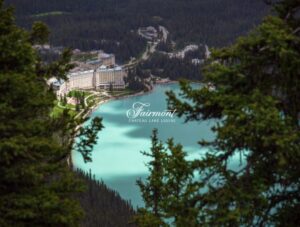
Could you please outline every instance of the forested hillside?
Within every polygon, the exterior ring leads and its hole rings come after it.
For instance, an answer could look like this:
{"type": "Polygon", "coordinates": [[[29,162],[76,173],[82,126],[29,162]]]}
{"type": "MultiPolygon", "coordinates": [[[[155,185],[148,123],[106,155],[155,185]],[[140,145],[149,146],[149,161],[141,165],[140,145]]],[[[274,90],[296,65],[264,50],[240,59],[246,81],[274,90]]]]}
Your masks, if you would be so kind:
{"type": "Polygon", "coordinates": [[[139,37],[136,32],[138,27],[152,25],[164,25],[171,33],[171,38],[180,46],[188,42],[205,43],[211,46],[223,46],[233,42],[235,38],[246,33],[255,25],[260,22],[261,18],[267,13],[267,7],[262,0],[158,0],[51,0],[47,1],[41,0],[7,0],[6,4],[13,5],[16,9],[17,20],[20,25],[28,28],[33,21],[41,20],[47,23],[52,31],[51,36],[51,44],[58,46],[68,46],[84,50],[97,49],[101,48],[108,52],[116,53],[122,61],[127,60],[132,56],[137,56],[145,47],[146,42],[139,37]]]}
{"type": "Polygon", "coordinates": [[[133,217],[135,214],[135,212],[130,204],[123,200],[118,193],[108,188],[103,182],[95,180],[91,173],[87,174],[77,170],[77,174],[84,182],[87,187],[84,193],[78,194],[78,198],[82,207],[85,211],[85,215],[84,219],[81,224],[85,227],[104,226],[112,226],[116,227],[121,226],[135,226],[133,223],[133,217]]]}

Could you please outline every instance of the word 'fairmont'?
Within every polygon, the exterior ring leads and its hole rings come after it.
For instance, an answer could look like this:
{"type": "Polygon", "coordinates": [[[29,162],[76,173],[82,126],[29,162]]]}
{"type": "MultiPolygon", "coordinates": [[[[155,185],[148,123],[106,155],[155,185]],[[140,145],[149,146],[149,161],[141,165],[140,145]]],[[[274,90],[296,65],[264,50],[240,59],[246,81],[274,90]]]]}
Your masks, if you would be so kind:
{"type": "Polygon", "coordinates": [[[149,109],[145,109],[150,107],[150,103],[146,103],[136,102],[137,103],[133,103],[132,108],[127,111],[127,117],[131,119],[134,119],[138,117],[168,117],[173,118],[176,111],[176,110],[155,111],[150,111],[149,109]]]}

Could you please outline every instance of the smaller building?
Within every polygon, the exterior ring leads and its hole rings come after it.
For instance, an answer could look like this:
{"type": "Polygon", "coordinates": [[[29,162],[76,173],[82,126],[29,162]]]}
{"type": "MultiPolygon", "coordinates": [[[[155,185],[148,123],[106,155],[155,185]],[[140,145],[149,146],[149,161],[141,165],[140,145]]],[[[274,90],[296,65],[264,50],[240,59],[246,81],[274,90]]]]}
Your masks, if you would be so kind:
{"type": "Polygon", "coordinates": [[[89,67],[94,69],[94,70],[98,68],[103,65],[106,66],[111,67],[115,65],[115,55],[113,54],[108,54],[102,51],[100,51],[99,50],[97,59],[89,60],[84,63],[89,66],[89,67]]]}
{"type": "Polygon", "coordinates": [[[113,54],[109,54],[105,53],[102,51],[100,51],[98,55],[98,60],[102,62],[100,63],[105,66],[114,66],[116,64],[115,59],[115,55],[113,54]]]}
{"type": "Polygon", "coordinates": [[[47,82],[48,85],[52,88],[55,93],[56,93],[57,97],[59,97],[63,96],[68,93],[68,92],[65,81],[63,80],[58,80],[57,78],[53,77],[54,78],[50,78],[47,82]]]}

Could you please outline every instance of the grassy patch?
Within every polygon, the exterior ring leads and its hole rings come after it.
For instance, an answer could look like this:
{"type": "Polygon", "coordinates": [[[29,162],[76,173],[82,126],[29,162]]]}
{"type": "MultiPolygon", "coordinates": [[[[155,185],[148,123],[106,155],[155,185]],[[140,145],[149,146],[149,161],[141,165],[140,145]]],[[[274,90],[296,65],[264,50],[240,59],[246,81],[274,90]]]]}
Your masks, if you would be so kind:
{"type": "Polygon", "coordinates": [[[91,107],[100,102],[101,101],[103,101],[109,98],[107,96],[99,95],[95,95],[93,96],[92,96],[87,99],[87,103],[89,107],[91,107]]]}
{"type": "Polygon", "coordinates": [[[74,117],[79,113],[74,110],[66,109],[61,108],[57,106],[56,105],[53,109],[52,114],[51,112],[51,117],[56,118],[60,117],[63,114],[64,110],[68,110],[68,114],[72,117],[74,117]]]}
{"type": "Polygon", "coordinates": [[[52,111],[51,116],[53,118],[57,118],[62,115],[62,114],[64,110],[63,109],[58,107],[59,106],[55,106],[52,111]]]}
{"type": "Polygon", "coordinates": [[[62,108],[57,104],[60,102],[56,101],[55,100],[55,105],[50,115],[51,117],[56,118],[60,117],[63,114],[64,110],[68,110],[68,112],[71,117],[74,117],[79,113],[74,110],[75,108],[75,106],[70,104],[68,104],[64,106],[66,108],[62,108]]]}
{"type": "Polygon", "coordinates": [[[84,97],[86,97],[92,94],[92,92],[85,91],[81,91],[73,90],[69,92],[67,96],[70,97],[76,97],[76,93],[84,94],[84,97]]]}
{"type": "Polygon", "coordinates": [[[124,90],[109,92],[109,94],[115,97],[117,97],[129,95],[136,93],[137,92],[129,89],[126,89],[124,90]]]}

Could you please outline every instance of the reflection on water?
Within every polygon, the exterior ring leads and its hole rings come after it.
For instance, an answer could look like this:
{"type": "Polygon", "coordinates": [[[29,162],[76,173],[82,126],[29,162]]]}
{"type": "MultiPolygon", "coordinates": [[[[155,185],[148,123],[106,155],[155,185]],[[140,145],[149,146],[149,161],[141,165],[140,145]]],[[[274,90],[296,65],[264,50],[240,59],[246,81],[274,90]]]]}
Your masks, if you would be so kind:
{"type": "MultiPolygon", "coordinates": [[[[130,123],[126,115],[127,110],[131,108],[133,103],[137,102],[150,103],[151,110],[156,111],[163,111],[167,109],[167,105],[165,93],[168,89],[179,93],[179,88],[178,84],[173,84],[169,85],[157,85],[153,92],[146,95],[119,100],[112,101],[102,105],[92,114],[91,118],[97,116],[103,117],[103,121],[105,129],[99,133],[99,142],[95,147],[93,153],[93,163],[84,164],[80,154],[73,152],[73,160],[75,167],[88,171],[90,169],[97,179],[103,179],[106,184],[113,189],[119,192],[123,198],[132,202],[133,206],[142,206],[142,202],[139,190],[136,184],[136,180],[141,177],[146,177],[148,169],[144,166],[148,159],[139,152],[142,151],[148,151],[151,144],[150,138],[153,128],[157,128],[159,132],[159,137],[163,142],[169,138],[173,137],[175,142],[183,144],[187,152],[194,158],[200,157],[204,152],[197,143],[200,139],[205,139],[209,140],[213,138],[213,134],[210,129],[214,122],[191,122],[184,124],[183,119],[176,118],[176,123],[130,123]]],[[[194,88],[201,85],[193,84],[194,88]]]]}

